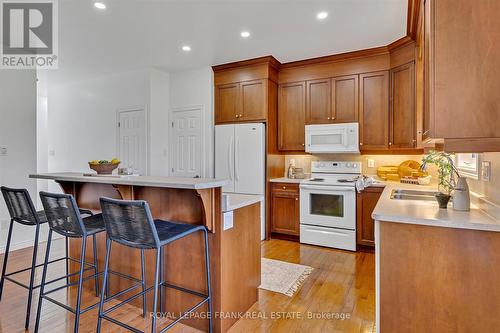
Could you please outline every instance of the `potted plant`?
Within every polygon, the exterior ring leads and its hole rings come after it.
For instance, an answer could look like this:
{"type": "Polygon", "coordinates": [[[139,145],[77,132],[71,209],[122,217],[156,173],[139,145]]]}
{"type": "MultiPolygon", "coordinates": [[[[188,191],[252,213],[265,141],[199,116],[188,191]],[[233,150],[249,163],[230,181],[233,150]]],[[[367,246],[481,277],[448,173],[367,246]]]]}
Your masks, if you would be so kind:
{"type": "Polygon", "coordinates": [[[446,209],[449,201],[451,197],[451,193],[454,189],[456,184],[455,181],[455,172],[458,176],[458,172],[453,164],[453,160],[450,154],[443,152],[432,151],[422,159],[422,170],[425,170],[428,163],[435,164],[438,168],[438,179],[439,183],[438,188],[439,192],[435,196],[440,208],[446,209]]]}

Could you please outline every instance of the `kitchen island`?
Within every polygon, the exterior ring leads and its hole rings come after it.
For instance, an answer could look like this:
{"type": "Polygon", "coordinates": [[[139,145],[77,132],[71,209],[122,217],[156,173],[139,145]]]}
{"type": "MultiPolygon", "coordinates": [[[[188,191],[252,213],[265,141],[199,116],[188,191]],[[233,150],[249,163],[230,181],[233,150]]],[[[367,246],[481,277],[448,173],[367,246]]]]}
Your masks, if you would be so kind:
{"type": "Polygon", "coordinates": [[[439,209],[436,200],[400,200],[390,199],[393,189],[428,190],[436,191],[436,187],[408,185],[388,182],[372,214],[375,222],[376,268],[376,302],[377,332],[495,332],[500,326],[500,318],[497,314],[497,310],[500,306],[500,288],[498,284],[500,277],[500,221],[490,216],[473,204],[469,212],[454,211],[451,205],[446,209],[439,209]]]}
{"type": "MultiPolygon", "coordinates": [[[[74,196],[79,207],[89,209],[96,213],[100,212],[99,197],[105,197],[129,200],[146,200],[149,204],[154,219],[158,219],[203,225],[209,230],[209,240],[213,305],[214,332],[226,332],[239,318],[228,314],[244,313],[257,301],[260,282],[260,205],[263,198],[259,196],[238,196],[227,201],[231,204],[223,209],[221,205],[221,187],[226,184],[226,180],[212,179],[140,176],[90,176],[79,173],[30,174],[30,178],[53,180],[59,184],[64,192],[74,196]]],[[[207,293],[204,262],[204,242],[202,233],[195,233],[172,243],[164,247],[164,277],[168,283],[204,293],[207,293]]],[[[141,278],[140,251],[119,245],[114,243],[110,260],[110,270],[141,278]]],[[[199,301],[198,297],[171,289],[165,289],[162,301],[168,316],[176,317],[199,301]]],[[[182,323],[208,332],[208,321],[206,317],[207,306],[203,305],[193,317],[182,321],[182,323]]],[[[146,251],[146,278],[148,287],[154,280],[154,266],[155,256],[152,251],[146,251]]],[[[111,295],[132,285],[129,281],[115,276],[110,276],[111,295]]],[[[99,270],[103,270],[105,253],[105,234],[98,234],[98,258],[99,270]]],[[[70,243],[70,256],[79,258],[81,245],[80,240],[72,239],[70,243]]],[[[92,247],[87,245],[86,260],[92,262],[92,247]]],[[[152,293],[147,299],[149,311],[152,311],[152,293]]],[[[70,266],[71,272],[76,272],[79,267],[73,262],[70,266]]],[[[138,307],[142,306],[140,298],[130,303],[138,307]]],[[[86,286],[92,289],[92,281],[87,281],[86,286]]]]}

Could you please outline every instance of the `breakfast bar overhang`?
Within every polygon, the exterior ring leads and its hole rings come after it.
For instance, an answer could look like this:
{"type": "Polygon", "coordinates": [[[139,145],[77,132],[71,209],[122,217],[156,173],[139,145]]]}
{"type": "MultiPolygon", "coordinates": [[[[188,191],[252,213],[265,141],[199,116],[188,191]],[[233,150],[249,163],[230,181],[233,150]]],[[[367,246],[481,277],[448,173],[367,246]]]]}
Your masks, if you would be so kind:
{"type": "MultiPolygon", "coordinates": [[[[225,332],[238,320],[237,316],[225,314],[244,313],[257,301],[261,276],[260,269],[260,206],[262,197],[240,195],[232,207],[227,207],[223,210],[232,215],[232,226],[224,228],[222,204],[222,187],[226,184],[225,180],[213,179],[142,176],[92,176],[79,173],[30,174],[30,178],[53,180],[57,182],[65,193],[73,195],[79,207],[92,210],[95,214],[100,212],[99,198],[104,197],[127,200],[144,200],[148,202],[154,219],[203,225],[209,230],[209,245],[213,307],[214,332],[225,332]]],[[[203,236],[199,233],[194,233],[167,246],[163,252],[164,258],[163,277],[167,283],[203,293],[207,293],[204,262],[204,245],[203,236]]],[[[140,251],[113,244],[110,261],[110,269],[128,275],[141,278],[141,262],[140,251]]],[[[180,292],[174,289],[166,288],[160,301],[164,304],[164,316],[176,317],[196,304],[200,299],[196,296],[180,292]]],[[[208,332],[207,307],[205,303],[197,311],[197,315],[182,321],[182,323],[208,332]]],[[[131,286],[131,281],[115,276],[110,276],[110,295],[114,294],[131,286]]],[[[145,261],[147,286],[154,282],[154,254],[146,250],[145,261]]],[[[103,270],[106,250],[105,234],[98,235],[98,244],[97,248],[99,271],[103,270]]],[[[81,245],[80,240],[70,239],[70,257],[79,257],[81,245]]],[[[87,245],[86,254],[86,261],[91,262],[93,257],[93,248],[87,245]]],[[[152,295],[147,295],[148,311],[152,311],[152,295]]],[[[142,302],[140,297],[130,303],[138,307],[142,307],[142,302]]],[[[70,273],[78,271],[77,264],[71,263],[70,273]]],[[[93,283],[90,279],[85,286],[91,288],[93,283]]]]}

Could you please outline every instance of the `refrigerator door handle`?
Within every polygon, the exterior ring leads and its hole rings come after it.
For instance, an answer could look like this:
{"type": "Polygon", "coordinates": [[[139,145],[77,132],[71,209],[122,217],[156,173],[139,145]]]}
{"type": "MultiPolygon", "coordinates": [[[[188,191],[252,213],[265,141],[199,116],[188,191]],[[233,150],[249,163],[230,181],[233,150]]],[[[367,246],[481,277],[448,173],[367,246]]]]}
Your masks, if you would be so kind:
{"type": "Polygon", "coordinates": [[[239,138],[237,135],[236,139],[235,148],[235,154],[234,152],[235,160],[235,168],[234,166],[235,180],[237,181],[239,180],[238,171],[238,162],[237,164],[238,158],[238,150],[239,142],[239,138]]]}
{"type": "Polygon", "coordinates": [[[228,145],[227,158],[228,167],[229,177],[231,181],[233,180],[232,169],[231,161],[232,157],[232,149],[231,149],[233,145],[233,136],[231,136],[230,139],[230,141],[228,145]]]}

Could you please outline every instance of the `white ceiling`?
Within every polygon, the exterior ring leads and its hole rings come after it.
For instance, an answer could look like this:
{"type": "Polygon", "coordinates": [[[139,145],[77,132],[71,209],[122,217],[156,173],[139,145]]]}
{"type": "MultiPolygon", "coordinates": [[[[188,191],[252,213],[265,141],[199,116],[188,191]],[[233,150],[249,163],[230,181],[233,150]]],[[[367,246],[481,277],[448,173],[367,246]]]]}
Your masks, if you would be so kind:
{"type": "Polygon", "coordinates": [[[59,0],[59,70],[51,71],[50,77],[58,81],[77,80],[115,72],[157,67],[170,71],[177,71],[273,54],[281,63],[385,45],[398,39],[406,34],[407,0],[331,0],[327,1],[287,0],[262,1],[258,0],[197,0],[100,0],[108,5],[105,11],[95,9],[92,0],[59,0]],[[320,11],[326,11],[330,14],[325,21],[317,21],[316,14],[320,11]],[[243,39],[239,33],[245,29],[251,32],[251,38],[243,39]],[[192,51],[188,53],[181,50],[183,44],[191,45],[192,51]]]}

